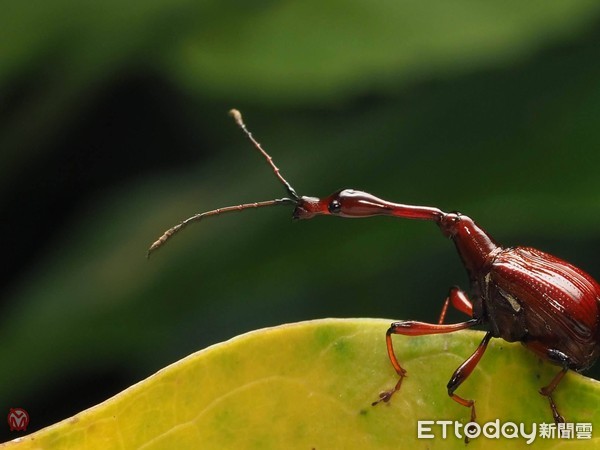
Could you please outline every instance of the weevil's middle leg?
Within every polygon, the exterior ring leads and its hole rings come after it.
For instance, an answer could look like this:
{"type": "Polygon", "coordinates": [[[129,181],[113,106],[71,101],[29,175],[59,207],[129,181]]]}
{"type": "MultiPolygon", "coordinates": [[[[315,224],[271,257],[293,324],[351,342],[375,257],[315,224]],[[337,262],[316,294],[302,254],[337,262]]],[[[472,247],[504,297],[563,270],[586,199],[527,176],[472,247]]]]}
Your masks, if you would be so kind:
{"type": "Polygon", "coordinates": [[[449,396],[458,403],[471,409],[470,421],[474,422],[476,418],[475,405],[475,400],[468,400],[455,394],[454,392],[471,374],[483,355],[492,336],[491,332],[487,332],[480,344],[473,354],[457,368],[447,385],[448,393],[449,396]]]}

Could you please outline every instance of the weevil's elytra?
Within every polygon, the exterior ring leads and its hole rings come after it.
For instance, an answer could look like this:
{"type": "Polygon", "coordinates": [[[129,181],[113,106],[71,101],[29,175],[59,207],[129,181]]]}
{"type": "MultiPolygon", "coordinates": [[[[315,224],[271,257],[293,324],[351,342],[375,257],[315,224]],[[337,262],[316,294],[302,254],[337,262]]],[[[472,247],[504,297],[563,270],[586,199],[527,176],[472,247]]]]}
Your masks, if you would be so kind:
{"type": "Polygon", "coordinates": [[[270,156],[253,137],[246,127],[238,110],[232,110],[230,114],[258,152],[262,155],[286,190],[289,196],[277,199],[225,207],[194,215],[168,230],[152,244],[148,251],[148,256],[188,225],[208,217],[247,209],[281,205],[294,207],[292,215],[294,219],[310,219],[319,215],[329,215],[347,218],[361,218],[383,215],[408,219],[434,221],[444,235],[453,241],[468,275],[470,283],[471,299],[458,287],[451,288],[444,302],[437,324],[414,321],[400,321],[392,323],[386,334],[386,344],[389,358],[399,377],[397,383],[389,390],[381,393],[373,405],[389,401],[400,388],[407,372],[401,365],[393,349],[392,335],[400,334],[409,336],[448,333],[482,325],[487,326],[488,331],[475,351],[451,376],[447,386],[449,396],[458,403],[470,409],[470,420],[476,420],[475,401],[458,396],[455,391],[470,375],[482,357],[491,338],[500,338],[510,342],[518,341],[542,358],[562,367],[557,374],[539,393],[547,397],[555,422],[565,422],[552,399],[552,393],[569,369],[582,371],[594,364],[600,354],[600,287],[594,279],[582,270],[557,257],[529,247],[502,247],[469,217],[456,212],[446,213],[435,207],[408,205],[386,201],[366,192],[350,189],[339,190],[324,198],[299,196],[282,175],[270,156]],[[453,324],[444,323],[449,305],[468,316],[469,320],[453,324]]]}
{"type": "MultiPolygon", "coordinates": [[[[505,250],[499,255],[494,264],[491,273],[491,293],[495,289],[499,292],[510,290],[510,295],[521,304],[524,335],[518,339],[526,346],[543,357],[550,359],[548,352],[558,351],[568,356],[567,364],[570,369],[581,371],[591,366],[600,355],[599,334],[598,293],[600,289],[596,281],[587,274],[569,263],[536,249],[524,247],[518,247],[505,250]]],[[[496,324],[500,329],[504,329],[506,320],[512,320],[508,314],[502,314],[499,307],[495,309],[496,313],[490,316],[490,323],[496,324]]],[[[488,310],[502,303],[488,298],[488,310]]],[[[500,333],[500,337],[510,341],[509,336],[500,333]]]]}

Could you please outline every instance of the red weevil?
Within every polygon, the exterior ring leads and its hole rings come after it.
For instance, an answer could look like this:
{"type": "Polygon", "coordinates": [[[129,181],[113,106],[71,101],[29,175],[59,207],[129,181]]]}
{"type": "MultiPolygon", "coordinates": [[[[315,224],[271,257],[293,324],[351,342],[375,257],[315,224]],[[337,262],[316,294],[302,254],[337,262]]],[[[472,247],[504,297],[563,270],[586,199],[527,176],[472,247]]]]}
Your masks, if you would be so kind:
{"type": "Polygon", "coordinates": [[[386,201],[365,192],[349,189],[340,190],[322,199],[298,195],[289,183],[282,176],[270,157],[247,129],[238,110],[230,110],[231,115],[253,145],[264,157],[290,197],[226,207],[194,215],[166,231],[148,250],[148,255],[163,245],[169,238],[189,224],[210,216],[253,208],[280,205],[292,205],[294,219],[309,219],[319,215],[329,215],[347,218],[361,218],[382,215],[435,222],[445,236],[453,241],[469,276],[472,301],[461,289],[454,287],[450,289],[437,324],[412,321],[393,322],[386,333],[386,344],[390,360],[400,379],[393,388],[381,393],[373,405],[388,401],[400,388],[406,372],[397,359],[393,348],[392,334],[413,336],[448,333],[483,324],[489,329],[473,354],[457,368],[447,385],[449,397],[469,409],[472,422],[476,417],[474,400],[466,399],[455,394],[455,390],[466,380],[482,357],[491,338],[501,338],[509,342],[519,342],[542,358],[560,366],[561,370],[548,384],[540,389],[540,393],[548,398],[555,422],[565,422],[552,399],[552,393],[568,370],[582,371],[593,365],[600,353],[600,287],[594,279],[582,270],[557,257],[529,247],[501,247],[469,217],[456,212],[446,213],[437,208],[402,204],[386,201]],[[466,321],[454,324],[443,324],[449,304],[472,318],[466,321]]]}

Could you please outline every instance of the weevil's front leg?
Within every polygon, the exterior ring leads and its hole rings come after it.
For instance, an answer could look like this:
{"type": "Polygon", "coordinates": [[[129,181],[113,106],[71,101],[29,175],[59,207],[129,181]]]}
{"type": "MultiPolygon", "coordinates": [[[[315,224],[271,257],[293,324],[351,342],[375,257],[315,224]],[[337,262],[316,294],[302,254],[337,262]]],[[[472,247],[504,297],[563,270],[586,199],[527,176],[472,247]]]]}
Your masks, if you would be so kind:
{"type": "Polygon", "coordinates": [[[392,337],[393,334],[399,334],[409,336],[417,336],[448,333],[453,332],[469,328],[480,323],[479,319],[472,319],[468,321],[455,324],[432,324],[414,321],[401,321],[392,323],[386,334],[386,342],[389,359],[396,372],[400,378],[393,388],[379,394],[380,399],[371,404],[374,406],[381,402],[387,402],[391,399],[392,395],[400,389],[403,380],[406,375],[406,370],[402,368],[396,356],[393,348],[392,337]]]}
{"type": "Polygon", "coordinates": [[[450,304],[456,309],[461,312],[462,312],[470,317],[473,317],[473,306],[466,293],[456,286],[453,286],[450,290],[445,300],[438,322],[438,324],[443,324],[444,322],[447,311],[450,304]]]}

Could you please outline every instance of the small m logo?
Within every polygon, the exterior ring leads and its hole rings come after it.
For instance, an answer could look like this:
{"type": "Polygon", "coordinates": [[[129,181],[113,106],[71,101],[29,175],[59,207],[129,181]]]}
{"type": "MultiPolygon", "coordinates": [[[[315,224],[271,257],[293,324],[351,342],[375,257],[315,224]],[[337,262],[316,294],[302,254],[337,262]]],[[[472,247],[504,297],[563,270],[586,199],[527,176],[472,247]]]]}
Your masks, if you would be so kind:
{"type": "Polygon", "coordinates": [[[29,415],[24,409],[20,408],[10,408],[8,416],[8,423],[11,431],[25,431],[29,423],[29,415]]]}

